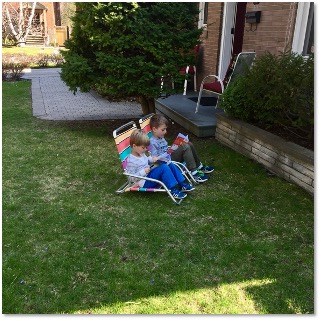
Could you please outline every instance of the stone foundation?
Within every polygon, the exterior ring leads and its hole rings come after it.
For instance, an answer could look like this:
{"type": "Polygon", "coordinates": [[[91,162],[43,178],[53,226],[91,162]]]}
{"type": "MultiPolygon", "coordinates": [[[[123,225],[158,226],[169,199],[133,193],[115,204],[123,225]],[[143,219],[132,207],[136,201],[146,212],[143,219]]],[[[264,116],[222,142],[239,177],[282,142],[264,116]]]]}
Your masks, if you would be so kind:
{"type": "Polygon", "coordinates": [[[283,178],[303,188],[311,194],[314,194],[314,152],[291,142],[289,142],[275,135],[254,126],[238,120],[233,119],[223,114],[217,114],[217,124],[215,137],[221,143],[228,146],[238,152],[260,163],[270,171],[283,178]]]}

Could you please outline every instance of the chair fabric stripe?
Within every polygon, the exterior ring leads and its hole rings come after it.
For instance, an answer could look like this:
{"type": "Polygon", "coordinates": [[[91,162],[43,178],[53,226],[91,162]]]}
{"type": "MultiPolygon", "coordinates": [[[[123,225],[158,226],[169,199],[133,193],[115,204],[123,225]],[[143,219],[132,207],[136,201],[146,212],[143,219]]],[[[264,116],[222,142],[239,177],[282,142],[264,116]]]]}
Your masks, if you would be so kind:
{"type": "Polygon", "coordinates": [[[127,148],[122,151],[119,155],[122,162],[126,159],[127,159],[127,158],[131,152],[131,148],[129,145],[127,148]]]}
{"type": "Polygon", "coordinates": [[[128,147],[130,144],[130,137],[128,137],[126,138],[117,145],[117,149],[119,153],[120,153],[127,148],[128,148],[128,147]]]}
{"type": "Polygon", "coordinates": [[[122,133],[115,138],[115,141],[117,145],[121,142],[127,138],[129,138],[134,129],[135,129],[137,128],[132,128],[122,133]]]}
{"type": "Polygon", "coordinates": [[[125,170],[127,166],[127,158],[123,161],[122,162],[122,168],[125,170]]]}
{"type": "Polygon", "coordinates": [[[130,187],[130,191],[146,192],[156,192],[159,191],[155,188],[150,188],[136,187],[132,187],[131,189],[130,187]]]}
{"type": "Polygon", "coordinates": [[[139,125],[145,134],[150,138],[152,137],[152,131],[150,125],[150,118],[147,119],[139,125]]]}

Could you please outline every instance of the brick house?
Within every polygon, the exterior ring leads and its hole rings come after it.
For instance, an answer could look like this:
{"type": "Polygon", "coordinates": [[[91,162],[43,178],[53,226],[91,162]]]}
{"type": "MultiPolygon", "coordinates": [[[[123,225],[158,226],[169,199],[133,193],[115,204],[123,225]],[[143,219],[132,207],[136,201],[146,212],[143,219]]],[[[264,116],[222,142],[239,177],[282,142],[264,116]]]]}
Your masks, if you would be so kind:
{"type": "MultiPolygon", "coordinates": [[[[26,45],[56,45],[63,46],[64,42],[69,36],[71,26],[69,17],[73,9],[73,3],[63,2],[37,2],[36,4],[34,16],[31,29],[26,40],[26,45]]],[[[10,2],[9,5],[10,11],[19,10],[19,2],[10,2]]],[[[30,12],[33,4],[32,2],[23,2],[23,10],[30,12]]]]}
{"type": "Polygon", "coordinates": [[[223,78],[233,55],[235,55],[242,51],[255,51],[258,56],[266,51],[276,54],[285,51],[289,49],[303,55],[307,55],[314,51],[314,6],[313,2],[202,2],[198,4],[200,9],[199,20],[199,27],[204,26],[204,31],[201,37],[202,42],[198,64],[197,84],[199,85],[204,77],[209,74],[215,74],[223,78]]]}

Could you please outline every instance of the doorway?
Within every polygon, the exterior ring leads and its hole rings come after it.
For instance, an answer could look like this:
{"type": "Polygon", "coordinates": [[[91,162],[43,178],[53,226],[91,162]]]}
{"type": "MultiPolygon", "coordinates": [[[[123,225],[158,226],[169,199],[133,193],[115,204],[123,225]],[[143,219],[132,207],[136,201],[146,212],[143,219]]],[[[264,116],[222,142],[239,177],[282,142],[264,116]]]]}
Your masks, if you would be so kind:
{"type": "Polygon", "coordinates": [[[220,53],[220,58],[218,72],[218,76],[223,80],[230,63],[233,56],[241,52],[242,50],[244,31],[245,16],[246,10],[246,2],[225,2],[224,6],[223,15],[222,31],[220,53]]]}

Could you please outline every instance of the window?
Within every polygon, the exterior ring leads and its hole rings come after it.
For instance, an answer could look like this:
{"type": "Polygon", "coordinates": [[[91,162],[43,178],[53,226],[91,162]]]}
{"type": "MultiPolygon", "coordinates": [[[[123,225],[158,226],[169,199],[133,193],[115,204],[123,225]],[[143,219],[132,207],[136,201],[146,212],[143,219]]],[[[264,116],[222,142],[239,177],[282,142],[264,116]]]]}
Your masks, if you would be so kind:
{"type": "Polygon", "coordinates": [[[200,9],[199,16],[199,20],[198,27],[201,28],[207,25],[208,15],[208,2],[200,2],[199,5],[199,11],[200,9]]]}
{"type": "Polygon", "coordinates": [[[311,3],[310,7],[308,20],[303,49],[302,55],[308,55],[314,52],[314,3],[311,3]]]}
{"type": "Polygon", "coordinates": [[[296,20],[292,46],[292,51],[306,56],[314,52],[314,2],[299,2],[298,4],[296,20]]]}

